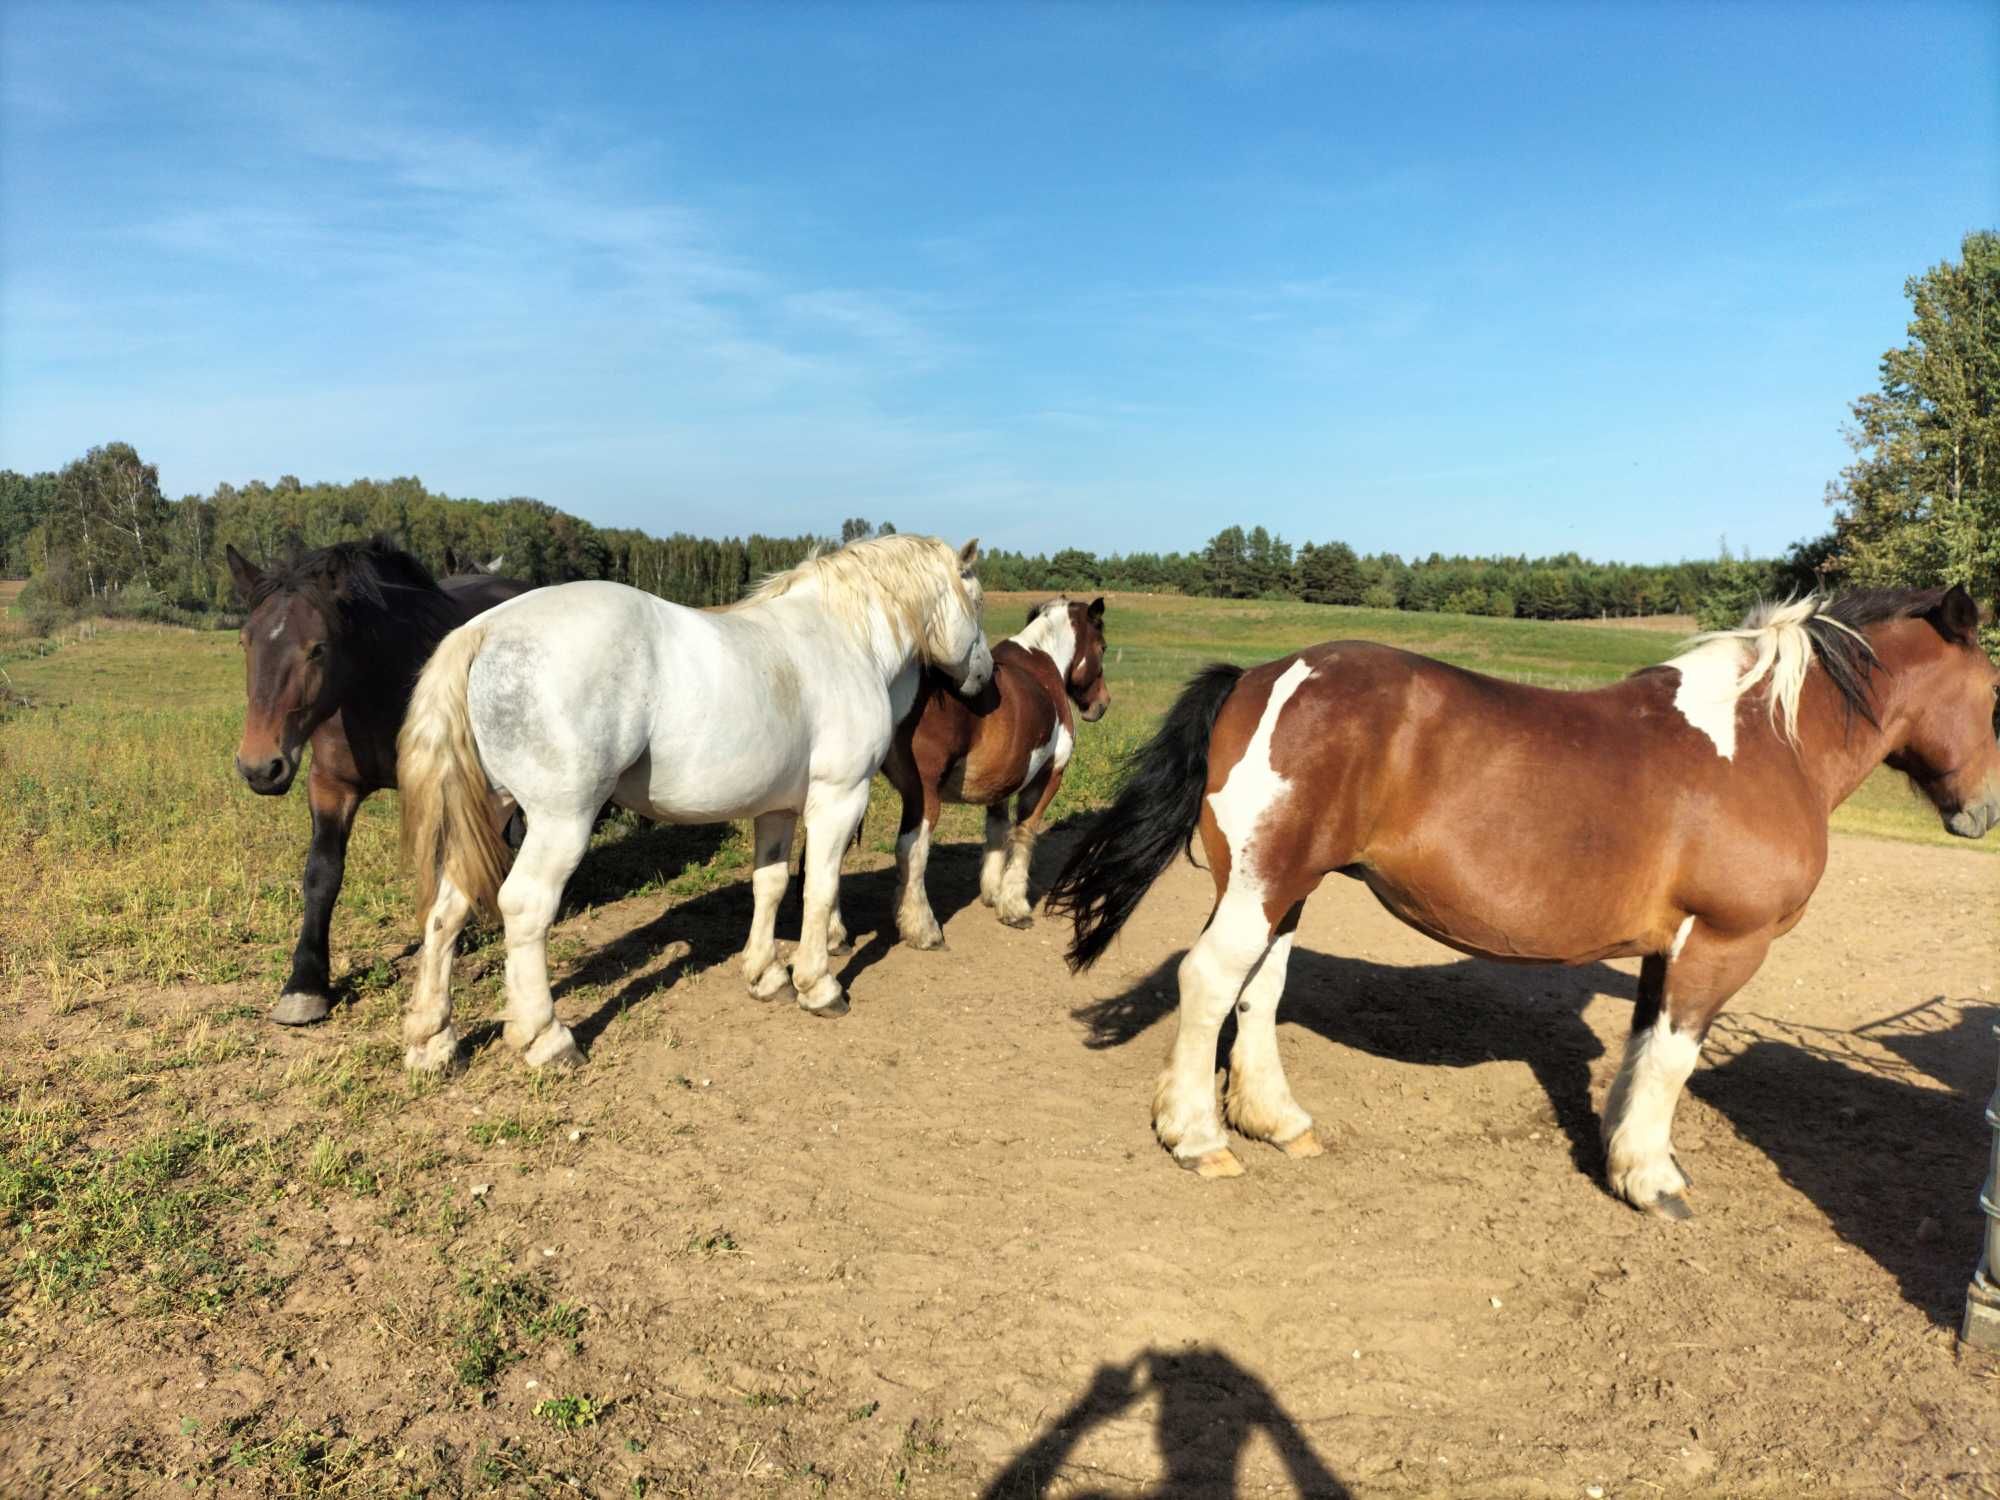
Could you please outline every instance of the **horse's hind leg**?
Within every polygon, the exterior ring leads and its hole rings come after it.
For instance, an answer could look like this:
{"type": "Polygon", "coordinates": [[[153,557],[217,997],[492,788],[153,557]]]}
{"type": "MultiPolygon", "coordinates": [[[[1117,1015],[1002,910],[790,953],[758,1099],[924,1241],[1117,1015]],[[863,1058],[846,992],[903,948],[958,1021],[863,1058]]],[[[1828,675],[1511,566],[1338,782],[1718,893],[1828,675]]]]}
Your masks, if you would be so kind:
{"type": "Polygon", "coordinates": [[[417,961],[417,971],[402,1025],[406,1048],[406,1066],[416,1072],[438,1072],[450,1068],[457,1059],[456,1037],[450,1023],[449,973],[456,942],[470,913],[471,903],[446,876],[440,875],[436,897],[426,919],[423,942],[417,961]]]}
{"type": "Polygon", "coordinates": [[[755,863],[752,878],[753,918],[743,960],[744,974],[753,998],[770,1000],[790,985],[786,967],[777,957],[776,926],[778,912],[789,881],[789,862],[797,816],[788,810],[761,814],[754,821],[755,863]]]}
{"type": "Polygon", "coordinates": [[[1241,1166],[1230,1149],[1217,1101],[1214,1075],[1220,1027],[1256,967],[1272,944],[1272,929],[1258,896],[1241,885],[1225,889],[1207,927],[1179,966],[1179,1019],[1169,1059],[1156,1089],[1153,1112],[1156,1135],[1181,1164],[1208,1178],[1241,1175],[1241,1166]]]}
{"type": "Polygon", "coordinates": [[[1753,975],[1767,953],[1771,935],[1768,931],[1732,938],[1719,936],[1689,917],[1670,955],[1649,955],[1643,962],[1631,1033],[1621,1067],[1607,1097],[1603,1122],[1607,1178],[1612,1190],[1634,1206],[1673,1219],[1693,1215],[1683,1196],[1689,1184],[1672,1150],[1671,1127],[1677,1103],[1698,1060],[1701,1043],[1716,1012],[1753,975]]]}
{"type": "Polygon", "coordinates": [[[1298,904],[1279,923],[1276,936],[1237,1000],[1237,1037],[1230,1057],[1225,1109],[1229,1124],[1242,1135],[1271,1143],[1298,1159],[1322,1154],[1309,1114],[1297,1104],[1290,1091],[1277,1048],[1275,1020],[1303,902],[1298,904]]]}
{"type": "Polygon", "coordinates": [[[600,795],[588,800],[589,813],[573,814],[531,812],[522,846],[499,892],[498,903],[505,927],[505,982],[507,998],[504,1037],[531,1066],[573,1066],[582,1060],[570,1032],[556,1019],[547,973],[546,938],[564,887],[589,844],[595,812],[604,798],[600,795]]]}

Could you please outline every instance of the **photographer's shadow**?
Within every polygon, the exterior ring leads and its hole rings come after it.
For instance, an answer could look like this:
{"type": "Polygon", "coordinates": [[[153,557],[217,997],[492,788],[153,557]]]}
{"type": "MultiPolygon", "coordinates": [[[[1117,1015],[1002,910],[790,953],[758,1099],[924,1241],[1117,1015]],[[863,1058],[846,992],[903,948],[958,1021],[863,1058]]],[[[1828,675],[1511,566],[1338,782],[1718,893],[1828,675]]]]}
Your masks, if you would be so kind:
{"type": "Polygon", "coordinates": [[[1149,1398],[1157,1398],[1156,1433],[1164,1474],[1158,1482],[1138,1492],[1151,1500],[1224,1500],[1238,1495],[1238,1471],[1253,1436],[1263,1433],[1277,1450],[1293,1495],[1305,1500],[1345,1500],[1351,1492],[1319,1458],[1299,1426],[1263,1382],[1216,1348],[1197,1348],[1176,1353],[1146,1350],[1127,1363],[1100,1365],[1089,1387],[987,1485],[981,1500],[1037,1500],[1058,1492],[1072,1500],[1105,1500],[1134,1491],[1075,1487],[1069,1470],[1077,1447],[1093,1429],[1121,1417],[1149,1398]]]}

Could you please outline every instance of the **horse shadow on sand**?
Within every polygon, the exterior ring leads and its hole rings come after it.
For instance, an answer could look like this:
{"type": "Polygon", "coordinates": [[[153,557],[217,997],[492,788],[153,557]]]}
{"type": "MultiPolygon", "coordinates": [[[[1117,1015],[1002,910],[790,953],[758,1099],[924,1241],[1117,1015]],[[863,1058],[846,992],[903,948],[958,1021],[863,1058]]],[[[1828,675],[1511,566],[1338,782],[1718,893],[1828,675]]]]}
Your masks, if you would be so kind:
{"type": "Polygon", "coordinates": [[[1838,1235],[1895,1278],[1903,1298],[1942,1328],[1956,1328],[1963,1311],[1965,1288],[1980,1254],[1983,1220],[1977,1205],[1993,1139],[1981,1112],[1995,1085],[1997,1006],[1939,995],[1848,1033],[1779,1021],[1749,1011],[1719,1016],[1689,1090],[1724,1115],[1738,1134],[1764,1152],[1788,1185],[1814,1202],[1838,1235]]]}
{"type": "MultiPolygon", "coordinates": [[[[1750,1012],[1722,1012],[1688,1088],[1769,1159],[1787,1184],[1813,1202],[1839,1236],[1895,1278],[1904,1298],[1942,1327],[1955,1327],[1982,1232],[1977,1202],[1991,1141],[1980,1111],[1994,1086],[1996,1006],[1938,996],[1850,1032],[1781,1022],[1750,1012]]],[[[1279,1017],[1346,1047],[1397,1062],[1454,1068],[1515,1059],[1532,1069],[1579,1170],[1608,1194],[1590,1073],[1603,1048],[1581,1014],[1595,995],[1634,1000],[1637,978],[1603,964],[1564,968],[1513,966],[1466,958],[1433,965],[1384,965],[1296,948],[1279,1017]]],[[[1129,990],[1078,1009],[1089,1048],[1122,1046],[1170,1015],[1177,1003],[1178,951],[1129,990]]],[[[1234,1016],[1224,1026],[1218,1057],[1228,1058],[1234,1016]]]]}
{"type": "Polygon", "coordinates": [[[1161,1480],[1139,1492],[1150,1500],[1221,1500],[1238,1495],[1238,1472],[1246,1446],[1261,1432],[1275,1448],[1290,1483],[1290,1494],[1309,1500],[1346,1500],[1351,1491],[1318,1457],[1299,1426],[1265,1384],[1217,1349],[1195,1348],[1176,1352],[1146,1350],[1127,1363],[1101,1365],[1082,1394],[1004,1467],[981,1493],[981,1500],[1035,1500],[1059,1492],[1072,1500],[1103,1500],[1135,1493],[1127,1484],[1111,1489],[1076,1487],[1077,1473],[1070,1471],[1075,1451],[1093,1429],[1122,1418],[1147,1401],[1157,1399],[1156,1440],[1164,1471],[1161,1480]]]}
{"type": "MultiPolygon", "coordinates": [[[[1292,953],[1279,1020],[1303,1026],[1333,1043],[1391,1061],[1459,1070],[1491,1062],[1520,1061],[1529,1067],[1547,1098],[1552,1122],[1566,1137],[1575,1166],[1603,1186],[1597,1116],[1591,1095],[1591,1065],[1605,1051],[1581,1013],[1598,994],[1632,1000],[1637,978],[1600,963],[1570,968],[1513,966],[1466,958],[1430,965],[1388,965],[1298,947],[1292,953]]],[[[1074,1011],[1085,1028],[1085,1046],[1095,1049],[1123,1046],[1171,1015],[1177,1007],[1177,970],[1183,953],[1175,952],[1132,988],[1074,1011]]],[[[1226,1061],[1236,1033],[1233,1012],[1222,1029],[1218,1058],[1226,1061]]]]}

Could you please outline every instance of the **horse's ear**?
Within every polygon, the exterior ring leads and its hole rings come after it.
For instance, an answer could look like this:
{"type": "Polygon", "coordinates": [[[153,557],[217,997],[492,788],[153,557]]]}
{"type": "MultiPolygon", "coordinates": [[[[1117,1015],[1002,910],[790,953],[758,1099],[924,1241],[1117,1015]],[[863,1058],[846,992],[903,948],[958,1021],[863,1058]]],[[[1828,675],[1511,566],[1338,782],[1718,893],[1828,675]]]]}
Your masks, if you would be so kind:
{"type": "Polygon", "coordinates": [[[959,551],[959,564],[962,572],[970,570],[976,563],[978,559],[978,538],[970,539],[959,551]]]}
{"type": "Polygon", "coordinates": [[[459,560],[453,548],[447,544],[443,550],[443,564],[445,575],[449,576],[456,575],[461,571],[459,560]]]}
{"type": "Polygon", "coordinates": [[[1087,609],[1087,615],[1093,624],[1101,625],[1105,609],[1105,599],[1100,595],[1090,603],[1087,609]]]}
{"type": "Polygon", "coordinates": [[[490,574],[498,574],[504,562],[504,553],[496,555],[484,565],[484,571],[490,574]]]}
{"type": "Polygon", "coordinates": [[[1041,611],[1041,606],[1030,606],[1027,612],[1026,624],[1032,626],[1039,616],[1041,611]]]}
{"type": "Polygon", "coordinates": [[[243,556],[232,544],[225,547],[226,558],[235,586],[239,602],[247,604],[263,575],[260,569],[243,556]]]}
{"type": "Polygon", "coordinates": [[[1976,645],[1978,638],[1979,612],[1977,604],[1963,585],[1954,584],[1945,593],[1937,605],[1925,616],[1945,638],[1961,644],[1976,645]]]}

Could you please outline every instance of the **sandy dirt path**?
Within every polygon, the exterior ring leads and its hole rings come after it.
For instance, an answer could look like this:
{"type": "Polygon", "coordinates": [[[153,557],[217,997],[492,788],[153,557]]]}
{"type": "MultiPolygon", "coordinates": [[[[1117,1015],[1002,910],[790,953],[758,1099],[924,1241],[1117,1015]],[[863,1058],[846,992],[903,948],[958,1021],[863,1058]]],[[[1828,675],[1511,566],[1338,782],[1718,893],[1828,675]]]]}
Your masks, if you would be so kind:
{"type": "MultiPolygon", "coordinates": [[[[1596,1117],[1629,1021],[1636,964],[1525,970],[1466,960],[1394,922],[1358,884],[1332,879],[1308,906],[1279,1025],[1284,1063],[1329,1152],[1307,1163],[1249,1145],[1244,1179],[1213,1184],[1176,1170],[1150,1137],[1147,1104],[1171,1028],[1173,965],[1207,913],[1207,875],[1181,864],[1158,885],[1098,972],[1068,976],[1057,923],[1008,931],[973,899],[975,848],[946,846],[932,864],[947,949],[923,954],[887,944],[891,872],[850,872],[844,904],[859,946],[847,965],[853,1013],[830,1023],[747,999],[730,958],[748,919],[748,890],[731,885],[666,913],[642,897],[572,917],[565,1014],[590,1051],[564,1098],[582,1140],[537,1154],[460,1159],[457,1175],[493,1183],[468,1238],[549,1263],[594,1310],[582,1350],[514,1366],[488,1402],[469,1408],[394,1333],[343,1311],[424,1285],[406,1237],[340,1205],[279,1224],[315,1271],[260,1326],[229,1327],[163,1354],[168,1381],[227,1369],[230,1353],[306,1328],[317,1356],[230,1396],[412,1449],[451,1449],[514,1424],[559,1380],[611,1394],[670,1492],[1059,1495],[1492,1495],[1992,1494],[2000,1467],[2000,1380],[1955,1354],[1953,1333],[1975,1257],[2000,1001],[2000,864],[1974,854],[1840,838],[1814,908],[1717,1024],[1676,1129],[1699,1218],[1671,1226],[1613,1201],[1597,1173],[1596,1117]]],[[[102,1441],[172,1443],[172,1415],[119,1360],[121,1333],[101,1328],[30,1363],[42,1384],[101,1373],[107,1400],[0,1436],[51,1474],[102,1441]]],[[[405,1110],[445,1139],[529,1085],[504,1047],[476,1047],[465,1076],[405,1110]]],[[[276,1037],[273,1068],[388,1019],[354,1006],[317,1033],[276,1037]]]]}

